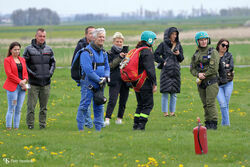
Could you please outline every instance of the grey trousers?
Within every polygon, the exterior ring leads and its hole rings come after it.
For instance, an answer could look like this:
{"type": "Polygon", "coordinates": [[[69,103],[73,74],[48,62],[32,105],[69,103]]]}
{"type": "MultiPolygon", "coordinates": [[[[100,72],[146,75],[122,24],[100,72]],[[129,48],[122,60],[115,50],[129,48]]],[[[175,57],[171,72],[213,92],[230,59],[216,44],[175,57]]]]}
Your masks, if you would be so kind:
{"type": "Polygon", "coordinates": [[[45,127],[46,125],[47,107],[48,100],[50,92],[50,83],[49,85],[43,86],[41,86],[31,85],[31,87],[28,91],[27,111],[26,122],[28,126],[33,126],[34,128],[35,115],[34,111],[37,103],[37,99],[39,99],[40,106],[39,119],[39,125],[45,127]]]}

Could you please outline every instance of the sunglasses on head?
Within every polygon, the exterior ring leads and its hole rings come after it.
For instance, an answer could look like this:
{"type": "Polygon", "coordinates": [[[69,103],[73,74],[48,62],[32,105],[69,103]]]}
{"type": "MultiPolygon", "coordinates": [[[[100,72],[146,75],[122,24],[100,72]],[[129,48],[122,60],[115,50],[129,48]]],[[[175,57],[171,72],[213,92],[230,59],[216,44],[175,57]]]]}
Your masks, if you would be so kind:
{"type": "Polygon", "coordinates": [[[223,47],[229,48],[229,45],[223,44],[220,45],[223,47]]]}

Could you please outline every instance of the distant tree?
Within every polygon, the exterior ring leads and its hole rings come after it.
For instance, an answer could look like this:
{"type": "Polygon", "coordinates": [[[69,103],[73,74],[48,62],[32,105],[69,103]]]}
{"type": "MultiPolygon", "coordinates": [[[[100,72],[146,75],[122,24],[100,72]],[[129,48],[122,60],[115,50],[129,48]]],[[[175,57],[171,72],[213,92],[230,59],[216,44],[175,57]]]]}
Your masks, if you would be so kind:
{"type": "Polygon", "coordinates": [[[31,25],[56,25],[60,24],[60,19],[57,13],[47,8],[39,9],[41,10],[34,8],[30,8],[26,10],[23,10],[19,9],[14,11],[11,16],[11,20],[12,20],[14,25],[18,26],[31,25]]]}
{"type": "Polygon", "coordinates": [[[223,16],[250,16],[250,9],[248,8],[232,8],[228,9],[221,9],[220,11],[220,15],[223,16]]]}

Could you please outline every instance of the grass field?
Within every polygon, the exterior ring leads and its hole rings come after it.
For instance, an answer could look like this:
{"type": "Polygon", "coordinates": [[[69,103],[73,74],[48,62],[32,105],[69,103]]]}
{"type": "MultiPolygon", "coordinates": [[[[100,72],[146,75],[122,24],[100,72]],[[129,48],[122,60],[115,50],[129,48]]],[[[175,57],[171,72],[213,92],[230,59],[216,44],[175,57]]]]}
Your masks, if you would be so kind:
{"type": "MultiPolygon", "coordinates": [[[[161,95],[158,90],[154,95],[154,108],[150,116],[145,132],[132,131],[133,117],[136,107],[135,92],[131,89],[122,125],[115,125],[117,111],[116,107],[109,127],[103,128],[101,132],[97,132],[93,129],[86,129],[81,133],[77,131],[76,116],[80,98],[80,88],[71,80],[69,68],[73,51],[77,42],[82,35],[84,25],[61,25],[59,26],[46,26],[48,43],[53,49],[57,63],[57,67],[65,67],[56,70],[51,82],[51,93],[48,106],[47,128],[41,131],[38,126],[38,104],[36,110],[36,118],[35,129],[28,130],[25,122],[27,106],[27,96],[23,106],[20,127],[19,131],[6,131],[5,124],[5,118],[7,110],[7,103],[6,92],[2,87],[6,77],[4,72],[3,63],[10,41],[14,40],[21,41],[22,51],[29,43],[37,27],[33,26],[27,27],[0,27],[0,153],[0,166],[21,167],[31,166],[38,167],[137,167],[145,166],[178,167],[245,167],[250,166],[250,142],[249,124],[250,118],[249,114],[250,104],[249,100],[250,96],[250,81],[249,68],[235,68],[234,90],[230,102],[230,127],[223,127],[219,126],[217,131],[208,131],[208,155],[195,155],[192,130],[196,126],[196,119],[199,115],[204,122],[204,115],[195,82],[195,78],[191,75],[188,68],[182,68],[182,88],[177,100],[176,117],[163,117],[161,110],[161,95]]],[[[152,30],[161,34],[168,26],[177,26],[183,33],[190,30],[205,29],[216,29],[241,26],[248,18],[222,19],[193,20],[155,21],[151,22],[145,21],[134,22],[93,24],[97,27],[106,27],[108,39],[115,31],[120,31],[126,36],[133,38],[145,30],[152,30]]],[[[230,38],[230,52],[233,54],[235,65],[250,64],[250,50],[249,37],[247,36],[240,39],[235,37],[230,38]]],[[[188,65],[196,47],[192,38],[182,41],[185,59],[181,65],[188,65]]],[[[136,39],[124,42],[132,48],[136,45],[136,39]]],[[[109,39],[105,44],[105,49],[109,50],[112,44],[109,39]]],[[[154,49],[163,40],[157,39],[154,49]]],[[[158,83],[160,77],[159,70],[157,70],[158,83]]],[[[105,94],[108,98],[108,88],[106,87],[105,94]]],[[[217,41],[212,39],[214,48],[217,41]]],[[[222,115],[219,111],[219,122],[222,115]]]]}
{"type": "MultiPolygon", "coordinates": [[[[0,166],[16,166],[55,167],[83,166],[84,167],[111,167],[124,166],[130,167],[143,166],[196,167],[246,167],[250,165],[249,150],[250,139],[249,126],[250,117],[248,112],[250,107],[249,96],[250,89],[249,88],[250,81],[249,72],[250,68],[235,68],[236,74],[234,82],[234,89],[230,103],[230,113],[231,127],[219,127],[217,131],[208,131],[208,155],[195,155],[192,130],[196,125],[196,117],[199,116],[204,121],[202,106],[196,89],[195,80],[191,75],[188,68],[182,68],[182,92],[178,95],[176,117],[165,118],[161,112],[161,95],[158,91],[154,96],[155,106],[150,116],[145,132],[132,131],[133,117],[136,106],[135,93],[131,89],[124,118],[124,124],[117,126],[114,122],[117,112],[117,107],[115,110],[109,127],[104,128],[101,132],[97,132],[93,129],[85,129],[83,133],[78,132],[75,119],[80,97],[79,87],[70,79],[70,72],[68,68],[63,69],[56,69],[51,85],[51,93],[48,106],[48,127],[44,130],[38,129],[38,107],[36,110],[36,121],[34,130],[28,130],[25,124],[26,110],[26,99],[22,111],[20,127],[19,131],[5,131],[5,116],[7,108],[6,93],[4,89],[0,89],[0,157],[0,166]],[[4,158],[8,159],[11,162],[7,165],[4,158]]],[[[5,77],[4,73],[0,72],[0,86],[2,87],[5,77]]],[[[107,87],[104,93],[108,96],[107,87]]],[[[159,81],[159,72],[157,69],[157,76],[159,81]]],[[[221,114],[219,111],[219,120],[221,120],[221,114]]]]}

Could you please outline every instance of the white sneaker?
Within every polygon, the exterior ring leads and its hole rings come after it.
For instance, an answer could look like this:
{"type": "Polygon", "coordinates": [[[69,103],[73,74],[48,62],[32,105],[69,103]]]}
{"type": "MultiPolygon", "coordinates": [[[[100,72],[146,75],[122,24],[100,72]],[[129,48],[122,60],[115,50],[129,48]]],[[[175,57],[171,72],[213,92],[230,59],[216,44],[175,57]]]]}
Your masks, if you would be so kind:
{"type": "Polygon", "coordinates": [[[122,119],[118,119],[114,122],[117,124],[122,124],[122,119]]]}
{"type": "Polygon", "coordinates": [[[105,127],[110,125],[110,120],[108,119],[106,119],[104,123],[104,125],[105,127]]]}

